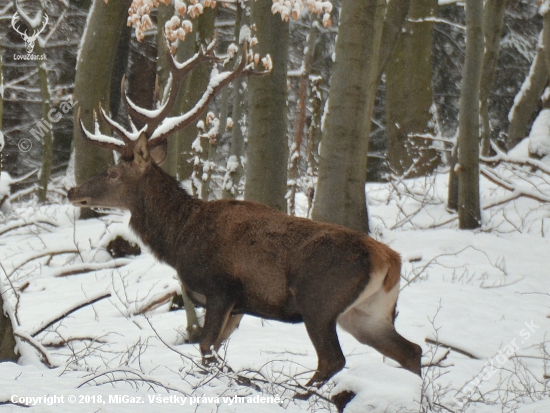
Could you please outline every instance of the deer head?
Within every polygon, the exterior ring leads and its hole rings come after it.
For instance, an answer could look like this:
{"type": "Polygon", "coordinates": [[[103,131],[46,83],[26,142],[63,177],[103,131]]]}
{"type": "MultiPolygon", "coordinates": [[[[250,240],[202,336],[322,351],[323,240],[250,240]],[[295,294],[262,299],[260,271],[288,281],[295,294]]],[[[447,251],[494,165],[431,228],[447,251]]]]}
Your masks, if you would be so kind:
{"type": "Polygon", "coordinates": [[[22,39],[26,42],[26,50],[28,54],[32,53],[34,49],[35,43],[38,37],[44,30],[47,24],[49,19],[46,13],[41,20],[42,26],[38,29],[33,29],[33,33],[30,37],[25,29],[22,33],[16,24],[21,20],[18,11],[13,16],[11,22],[12,27],[17,33],[21,35],[22,39]]]}

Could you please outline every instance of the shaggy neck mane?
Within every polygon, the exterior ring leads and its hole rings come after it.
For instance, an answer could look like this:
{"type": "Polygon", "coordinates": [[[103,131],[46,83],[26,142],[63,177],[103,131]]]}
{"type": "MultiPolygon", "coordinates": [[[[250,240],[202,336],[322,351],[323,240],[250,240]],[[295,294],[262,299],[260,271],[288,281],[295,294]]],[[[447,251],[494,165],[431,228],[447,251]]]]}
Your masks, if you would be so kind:
{"type": "Polygon", "coordinates": [[[185,224],[193,213],[198,210],[203,202],[193,198],[183,189],[178,181],[166,173],[156,164],[151,163],[150,168],[144,175],[141,183],[132,198],[130,210],[132,216],[129,224],[133,229],[152,250],[158,259],[170,263],[174,249],[173,245],[177,244],[177,239],[183,233],[185,224]]]}

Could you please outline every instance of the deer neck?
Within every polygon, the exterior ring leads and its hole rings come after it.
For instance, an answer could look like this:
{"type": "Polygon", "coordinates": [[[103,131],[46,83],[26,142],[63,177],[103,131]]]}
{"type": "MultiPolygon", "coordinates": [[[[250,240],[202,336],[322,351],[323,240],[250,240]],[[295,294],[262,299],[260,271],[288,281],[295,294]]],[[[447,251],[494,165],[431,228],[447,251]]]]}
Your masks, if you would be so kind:
{"type": "Polygon", "coordinates": [[[187,222],[201,207],[203,201],[194,199],[181,187],[180,183],[155,164],[151,164],[151,169],[146,175],[141,185],[137,188],[135,200],[130,208],[131,215],[130,226],[160,260],[170,264],[177,258],[173,245],[178,245],[177,237],[181,240],[181,235],[187,222]]]}

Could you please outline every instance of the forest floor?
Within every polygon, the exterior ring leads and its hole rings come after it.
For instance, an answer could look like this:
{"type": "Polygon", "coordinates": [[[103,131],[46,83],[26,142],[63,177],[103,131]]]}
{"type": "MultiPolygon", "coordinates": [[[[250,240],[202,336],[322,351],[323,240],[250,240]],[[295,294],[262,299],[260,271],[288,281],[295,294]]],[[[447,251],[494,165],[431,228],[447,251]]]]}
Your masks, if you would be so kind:
{"type": "Polygon", "coordinates": [[[400,334],[424,348],[422,380],[339,329],[339,336],[347,361],[346,368],[306,401],[293,398],[311,376],[316,366],[316,355],[303,324],[287,324],[246,316],[220,353],[221,367],[202,367],[198,345],[185,343],[185,310],[170,311],[172,296],[181,290],[174,269],[159,263],[142,245],[142,255],[115,259],[106,252],[106,245],[119,234],[138,242],[127,226],[128,214],[117,213],[85,221],[77,220],[77,211],[60,195],[59,203],[38,207],[34,202],[14,203],[11,214],[0,224],[0,258],[5,296],[18,325],[16,332],[24,343],[19,363],[0,363],[0,409],[8,411],[65,412],[260,412],[337,411],[329,398],[345,389],[356,393],[345,412],[550,412],[550,221],[550,204],[523,197],[512,199],[510,192],[482,178],[483,228],[475,231],[458,231],[456,215],[445,208],[447,174],[439,174],[434,177],[367,185],[372,234],[400,253],[404,261],[396,327],[400,334]]]}

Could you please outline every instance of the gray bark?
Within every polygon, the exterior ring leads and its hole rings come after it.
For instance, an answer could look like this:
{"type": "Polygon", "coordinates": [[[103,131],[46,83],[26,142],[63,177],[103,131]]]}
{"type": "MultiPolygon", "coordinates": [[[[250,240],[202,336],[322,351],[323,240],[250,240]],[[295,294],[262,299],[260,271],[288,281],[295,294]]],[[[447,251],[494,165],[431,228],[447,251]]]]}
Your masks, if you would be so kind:
{"type": "Polygon", "coordinates": [[[0,281],[0,362],[9,361],[17,361],[18,357],[15,352],[16,343],[13,332],[13,327],[9,316],[4,310],[4,304],[3,295],[4,291],[2,287],[2,283],[0,281]]]}
{"type": "MultiPolygon", "coordinates": [[[[3,113],[3,86],[4,88],[3,81],[3,70],[2,51],[2,47],[0,42],[0,174],[2,171],[2,164],[3,166],[2,158],[3,154],[2,153],[5,146],[5,139],[2,133],[3,113]]],[[[3,205],[0,199],[0,207],[3,205]]]]}
{"type": "Polygon", "coordinates": [[[432,127],[429,126],[433,118],[430,110],[433,103],[432,76],[432,64],[433,22],[422,20],[437,15],[437,0],[412,0],[410,4],[409,19],[404,25],[403,30],[391,58],[386,67],[386,122],[388,142],[388,160],[391,167],[397,174],[409,177],[426,175],[434,170],[439,163],[439,154],[432,146],[432,141],[416,136],[426,133],[433,133],[432,127]]]}
{"type": "MultiPolygon", "coordinates": [[[[192,150],[191,145],[196,138],[199,130],[193,125],[175,133],[170,139],[168,144],[169,162],[175,162],[175,165],[171,165],[170,173],[182,180],[189,178],[193,171],[193,163],[189,162],[192,150]]],[[[185,80],[183,83],[178,100],[174,106],[174,112],[179,114],[184,113],[192,109],[201,97],[207,87],[211,71],[211,67],[207,64],[203,64],[194,69],[185,80]]],[[[193,32],[188,35],[183,43],[181,50],[177,50],[178,61],[183,62],[199,50],[199,47],[204,46],[212,40],[214,33],[214,23],[217,9],[205,8],[203,13],[194,22],[193,32]]]]}
{"type": "MultiPolygon", "coordinates": [[[[38,202],[45,203],[47,199],[47,193],[48,185],[50,180],[53,161],[53,128],[48,128],[42,139],[43,141],[42,165],[39,178],[38,202]]],[[[41,116],[43,120],[49,121],[48,116],[52,107],[48,78],[47,61],[37,61],[39,82],[41,100],[42,100],[41,116]]],[[[44,54],[44,50],[38,41],[35,45],[35,53],[40,55],[44,54]]]]}
{"type": "Polygon", "coordinates": [[[524,82],[510,112],[510,122],[507,135],[507,149],[510,150],[516,146],[519,142],[527,136],[527,132],[528,126],[535,111],[539,100],[548,82],[548,70],[545,61],[544,50],[542,42],[542,34],[534,61],[532,62],[528,77],[524,82]]]}
{"type": "MultiPolygon", "coordinates": [[[[233,93],[233,101],[232,114],[233,126],[231,132],[230,162],[228,161],[227,168],[222,195],[223,199],[235,199],[239,194],[239,185],[244,172],[242,160],[244,155],[245,133],[247,125],[246,116],[248,90],[247,86],[248,82],[246,78],[241,78],[233,81],[232,87],[233,93]],[[233,160],[236,163],[232,164],[233,160]]],[[[248,15],[244,5],[239,2],[236,14],[234,37],[234,42],[238,44],[240,30],[243,25],[248,25],[248,15]]],[[[239,44],[239,52],[242,52],[242,44],[239,44]]]]}
{"type": "Polygon", "coordinates": [[[466,45],[466,52],[461,89],[459,121],[458,152],[459,167],[457,172],[459,184],[458,205],[459,229],[472,229],[480,227],[481,223],[479,184],[479,96],[484,46],[484,42],[482,29],[483,3],[478,0],[466,0],[466,24],[467,28],[466,45]]]}
{"type": "Polygon", "coordinates": [[[316,42],[318,37],[319,29],[316,20],[311,26],[306,42],[305,51],[302,64],[303,72],[301,75],[299,89],[299,99],[296,117],[296,124],[293,148],[294,148],[291,158],[289,170],[289,177],[294,182],[290,185],[289,202],[289,215],[295,215],[295,199],[299,176],[298,164],[301,157],[301,149],[306,123],[306,113],[308,97],[308,91],[309,77],[312,67],[316,42]]]}
{"type": "Polygon", "coordinates": [[[382,33],[378,71],[379,79],[381,77],[392,54],[395,48],[398,38],[402,31],[403,26],[409,10],[411,0],[388,0],[382,33]]]}
{"type": "Polygon", "coordinates": [[[377,88],[378,72],[378,61],[385,6],[385,0],[342,0],[339,31],[335,48],[335,57],[328,103],[328,109],[326,113],[320,151],[318,183],[312,214],[314,219],[343,225],[356,230],[368,232],[368,222],[365,187],[368,145],[374,99],[377,88]]]}
{"type": "Polygon", "coordinates": [[[482,122],[482,155],[487,156],[490,154],[491,127],[490,123],[488,101],[493,82],[495,71],[499,56],[501,35],[504,21],[504,17],[506,6],[509,0],[486,0],[484,8],[483,25],[483,30],[485,42],[485,52],[483,57],[481,85],[480,92],[480,110],[482,122]]]}
{"type": "MultiPolygon", "coordinates": [[[[111,78],[116,58],[117,47],[122,31],[126,24],[126,18],[131,0],[112,1],[107,4],[102,0],[94,0],[77,63],[74,94],[81,111],[81,118],[85,127],[89,130],[94,129],[92,112],[98,109],[99,102],[106,111],[110,106],[109,98],[111,87],[119,87],[119,85],[111,85],[111,78]]],[[[76,183],[79,185],[113,163],[113,157],[111,152],[93,145],[81,138],[77,123],[75,110],[75,121],[73,137],[75,156],[75,173],[76,183]]],[[[81,217],[92,216],[91,210],[81,210],[81,217]]],[[[102,124],[103,132],[108,134],[108,129],[102,124]]]]}
{"type": "Polygon", "coordinates": [[[256,37],[259,43],[255,49],[262,57],[269,54],[273,62],[273,68],[270,74],[262,77],[250,78],[248,83],[249,99],[249,127],[245,195],[245,199],[262,203],[275,209],[287,212],[287,203],[285,197],[287,186],[287,171],[288,151],[287,128],[287,66],[289,43],[289,24],[282,21],[279,15],[271,14],[272,0],[258,0],[251,3],[251,23],[257,27],[256,37]]]}
{"type": "MultiPolygon", "coordinates": [[[[46,202],[48,184],[50,179],[53,160],[53,128],[50,127],[45,130],[42,140],[43,151],[42,156],[42,165],[38,181],[39,185],[38,192],[38,200],[41,204],[46,202]]],[[[49,87],[47,61],[36,60],[37,70],[39,83],[40,97],[42,102],[41,109],[41,119],[46,122],[50,122],[48,115],[52,107],[49,87]]],[[[34,46],[34,53],[38,55],[45,55],[45,50],[38,38],[34,46]]],[[[32,28],[32,22],[25,18],[25,14],[21,13],[20,16],[26,22],[27,27],[32,28]]],[[[18,1],[15,1],[16,8],[20,7],[18,1]]],[[[45,11],[41,9],[42,14],[45,11]]]]}

